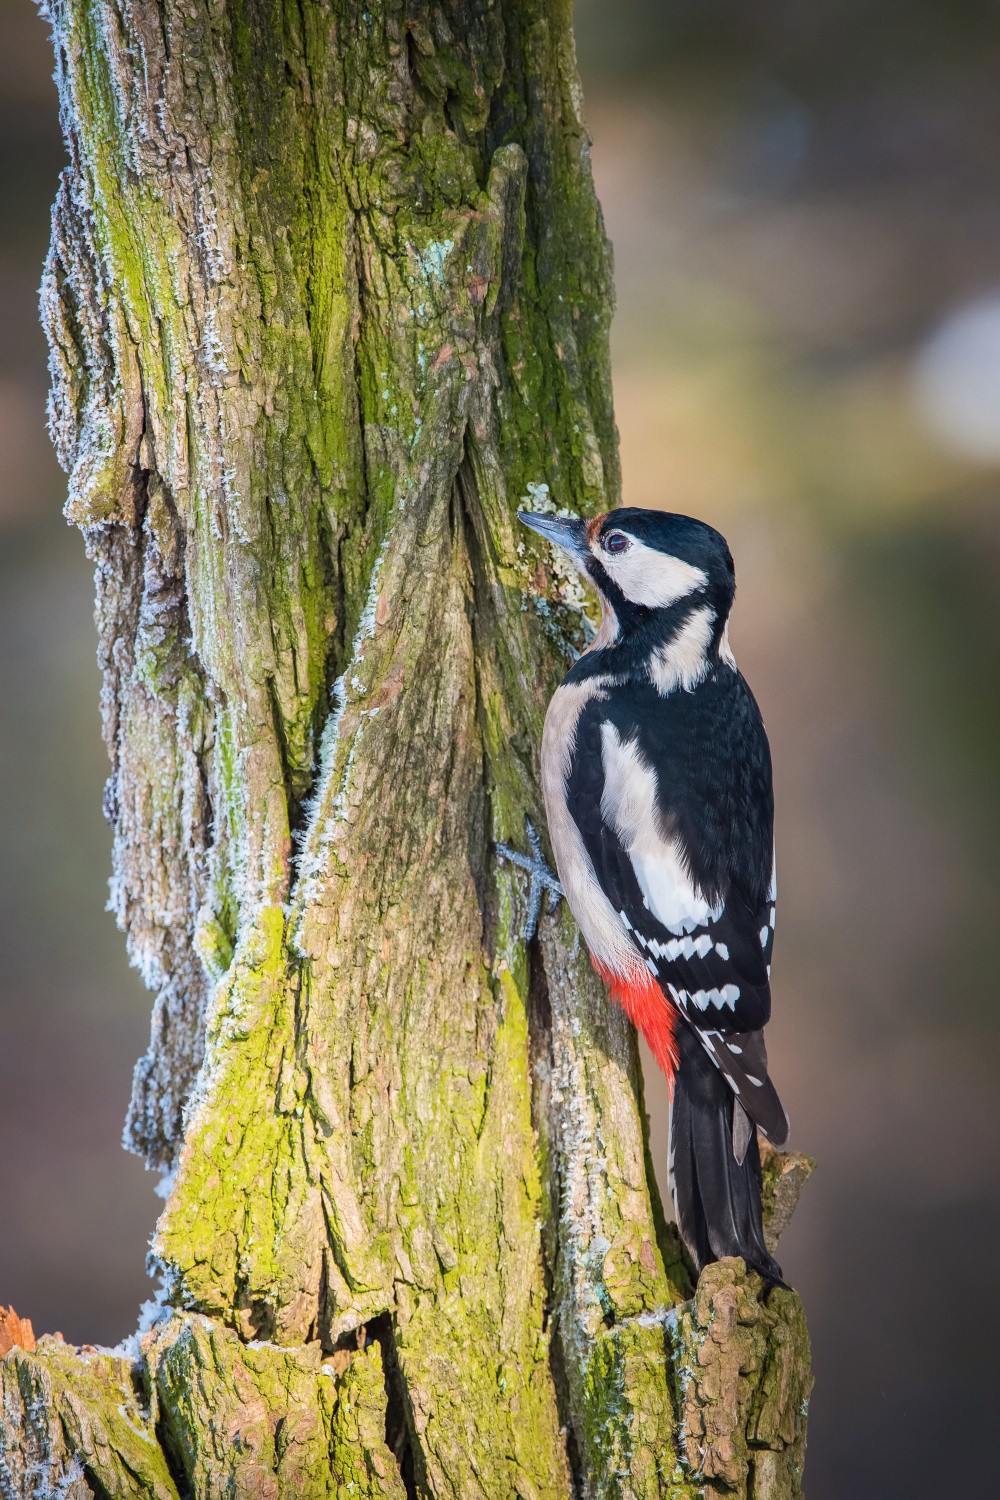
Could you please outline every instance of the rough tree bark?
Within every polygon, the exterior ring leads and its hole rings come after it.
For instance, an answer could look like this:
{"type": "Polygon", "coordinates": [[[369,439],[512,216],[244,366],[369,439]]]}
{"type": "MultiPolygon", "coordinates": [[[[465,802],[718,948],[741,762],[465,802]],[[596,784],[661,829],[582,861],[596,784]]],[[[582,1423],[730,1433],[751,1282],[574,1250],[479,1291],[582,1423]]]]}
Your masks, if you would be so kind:
{"type": "MultiPolygon", "coordinates": [[[[522,877],[495,859],[495,842],[523,843],[525,813],[542,827],[537,764],[545,700],[591,628],[578,586],[512,518],[518,501],[590,514],[619,500],[608,353],[612,265],[592,184],[567,0],[52,0],[52,17],[69,166],[59,192],[42,298],[53,368],[52,429],[71,481],[68,508],[96,562],[115,911],[155,1000],[150,1048],[136,1068],[127,1144],[171,1175],[153,1250],[165,1289],[159,1320],[121,1352],[74,1350],[50,1338],[4,1358],[0,1475],[4,1496],[268,1496],[605,1497],[799,1495],[809,1385],[807,1336],[798,1298],[779,1289],[766,1302],[740,1260],[709,1267],[696,1291],[649,1169],[636,1038],[593,974],[565,906],[525,945],[522,877]]],[[[782,1197],[802,1172],[778,1161],[770,1174],[782,1197]]]]}

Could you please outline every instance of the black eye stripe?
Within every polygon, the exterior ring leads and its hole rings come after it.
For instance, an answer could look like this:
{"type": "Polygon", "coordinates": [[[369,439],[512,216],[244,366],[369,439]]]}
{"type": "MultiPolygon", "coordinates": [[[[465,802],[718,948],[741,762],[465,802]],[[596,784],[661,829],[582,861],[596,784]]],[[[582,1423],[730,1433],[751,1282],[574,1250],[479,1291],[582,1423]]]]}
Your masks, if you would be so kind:
{"type": "Polygon", "coordinates": [[[605,551],[612,554],[619,554],[626,550],[629,544],[629,540],[622,532],[614,531],[602,538],[602,546],[605,551]]]}

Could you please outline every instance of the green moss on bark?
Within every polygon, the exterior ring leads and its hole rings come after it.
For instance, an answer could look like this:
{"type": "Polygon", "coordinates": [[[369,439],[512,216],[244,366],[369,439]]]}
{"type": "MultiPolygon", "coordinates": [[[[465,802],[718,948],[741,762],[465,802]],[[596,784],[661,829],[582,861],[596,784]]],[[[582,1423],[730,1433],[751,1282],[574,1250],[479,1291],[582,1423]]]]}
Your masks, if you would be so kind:
{"type": "Polygon", "coordinates": [[[65,1495],[71,1500],[86,1500],[95,1493],[138,1500],[180,1500],[179,1492],[159,1442],[150,1412],[137,1390],[129,1360],[96,1349],[84,1354],[54,1338],[43,1338],[33,1353],[14,1348],[0,1363],[0,1484],[5,1500],[35,1500],[39,1495],[65,1495]]]}
{"type": "MultiPolygon", "coordinates": [[[[519,503],[589,514],[617,503],[619,481],[608,355],[612,263],[592,185],[567,0],[393,0],[364,6],[340,0],[53,1],[54,31],[71,165],[60,190],[43,298],[53,360],[53,430],[70,477],[69,509],[96,559],[118,917],[156,998],[151,1048],[137,1069],[129,1139],[149,1161],[177,1169],[154,1243],[176,1314],[150,1341],[144,1364],[155,1429],[194,1495],[354,1484],[361,1493],[396,1493],[402,1480],[377,1438],[391,1405],[419,1492],[478,1497],[647,1496],[692,1493],[664,1327],[692,1288],[649,1176],[635,1036],[591,971],[567,912],[547,919],[531,954],[523,942],[524,890],[493,858],[496,841],[521,842],[525,813],[541,826],[537,762],[546,697],[589,632],[587,600],[541,542],[515,529],[519,503]],[[365,1339],[377,1325],[389,1368],[365,1339]]],[[[738,1413],[759,1453],[792,1454],[780,1401],[738,1413]]],[[[766,1359],[800,1359],[802,1328],[769,1322],[766,1359]]]]}

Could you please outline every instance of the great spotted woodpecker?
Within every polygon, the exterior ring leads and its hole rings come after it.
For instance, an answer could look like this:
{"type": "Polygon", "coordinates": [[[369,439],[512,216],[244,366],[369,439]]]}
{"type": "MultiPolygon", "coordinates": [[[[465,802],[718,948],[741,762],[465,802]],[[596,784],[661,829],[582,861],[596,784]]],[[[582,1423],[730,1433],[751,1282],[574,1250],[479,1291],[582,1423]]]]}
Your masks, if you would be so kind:
{"type": "Polygon", "coordinates": [[[599,592],[603,619],[595,638],[566,675],[549,704],[542,740],[542,779],[549,832],[561,883],[599,974],[643,1034],[671,1087],[672,1174],[678,1226],[698,1268],[722,1256],[739,1255],[770,1284],[781,1283],[781,1271],[765,1246],[761,1214],[761,1165],[755,1125],[779,1148],[788,1140],[788,1119],[768,1074],[762,1029],[771,1016],[769,983],[776,900],[770,751],[760,711],[729,650],[728,620],[735,593],[734,563],[724,537],[703,522],[675,514],[626,507],[587,521],[521,511],[523,523],[566,551],[599,592]]]}

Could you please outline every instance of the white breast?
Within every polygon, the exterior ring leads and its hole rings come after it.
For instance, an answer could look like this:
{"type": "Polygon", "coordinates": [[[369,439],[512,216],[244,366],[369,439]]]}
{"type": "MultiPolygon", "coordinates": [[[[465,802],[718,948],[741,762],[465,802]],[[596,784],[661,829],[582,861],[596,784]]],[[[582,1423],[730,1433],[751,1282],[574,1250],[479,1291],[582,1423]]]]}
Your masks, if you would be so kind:
{"type": "Polygon", "coordinates": [[[579,716],[590,701],[607,697],[601,678],[559,686],[547,710],[542,743],[542,783],[549,832],[559,875],[571,909],[593,957],[609,972],[625,976],[642,967],[640,958],[628,938],[621,919],[599,885],[578,828],[567,806],[566,789],[579,716]]]}

